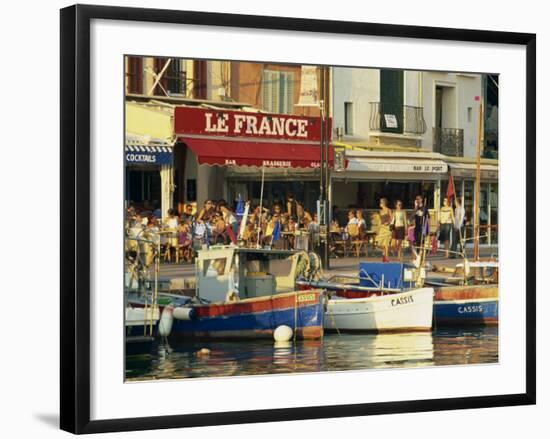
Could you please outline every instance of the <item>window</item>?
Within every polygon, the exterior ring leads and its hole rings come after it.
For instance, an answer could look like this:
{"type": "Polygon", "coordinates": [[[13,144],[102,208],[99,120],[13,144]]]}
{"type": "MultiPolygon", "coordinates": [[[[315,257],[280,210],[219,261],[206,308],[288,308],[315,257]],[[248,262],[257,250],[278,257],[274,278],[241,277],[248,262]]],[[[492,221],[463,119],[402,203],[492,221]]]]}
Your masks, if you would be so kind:
{"type": "MultiPolygon", "coordinates": [[[[167,80],[166,76],[167,70],[162,75],[160,80],[154,89],[153,94],[157,96],[165,96],[167,88],[167,80]]],[[[153,65],[154,71],[156,75],[160,75],[169,58],[155,58],[153,65]]],[[[156,77],[152,80],[156,82],[156,77]]]]}
{"type": "Polygon", "coordinates": [[[166,91],[170,94],[177,94],[186,95],[186,65],[185,60],[181,59],[172,59],[172,60],[165,74],[167,80],[167,84],[166,91]]]}
{"type": "Polygon", "coordinates": [[[344,105],[344,131],[346,135],[353,135],[353,103],[351,102],[345,102],[344,105]]]}
{"type": "Polygon", "coordinates": [[[143,58],[139,57],[127,57],[127,69],[126,73],[127,79],[127,94],[143,94],[143,58]]]}
{"type": "Polygon", "coordinates": [[[193,63],[193,97],[196,99],[207,99],[207,61],[199,60],[195,60],[193,63]]]}
{"type": "MultiPolygon", "coordinates": [[[[185,60],[172,58],[170,62],[164,71],[158,85],[154,88],[154,94],[158,96],[163,96],[167,94],[186,94],[186,81],[185,60]]],[[[154,70],[157,75],[160,75],[169,59],[170,58],[155,58],[154,63],[154,70]]]]}
{"type": "Polygon", "coordinates": [[[472,107],[468,107],[467,110],[467,122],[470,123],[472,122],[472,107]]]}
{"type": "Polygon", "coordinates": [[[264,70],[262,78],[263,104],[263,110],[273,113],[278,113],[291,114],[293,110],[294,98],[294,76],[293,72],[264,70]]]}
{"type": "Polygon", "coordinates": [[[381,131],[386,132],[403,133],[403,116],[404,94],[404,76],[402,70],[398,70],[380,69],[380,103],[381,131]]]}

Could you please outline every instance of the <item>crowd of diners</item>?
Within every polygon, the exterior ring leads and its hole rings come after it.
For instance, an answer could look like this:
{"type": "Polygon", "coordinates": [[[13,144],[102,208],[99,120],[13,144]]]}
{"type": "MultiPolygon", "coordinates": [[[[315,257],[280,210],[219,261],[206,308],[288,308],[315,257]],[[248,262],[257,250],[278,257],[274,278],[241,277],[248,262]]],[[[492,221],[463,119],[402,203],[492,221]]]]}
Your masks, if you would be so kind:
{"type": "MultiPolygon", "coordinates": [[[[159,241],[164,250],[163,254],[172,259],[191,261],[195,251],[213,245],[232,244],[250,247],[265,246],[282,249],[292,249],[315,250],[318,242],[319,228],[317,214],[306,211],[300,203],[291,192],[283,202],[274,202],[271,206],[249,205],[246,217],[242,214],[246,203],[241,203],[241,208],[232,209],[225,200],[206,200],[200,209],[195,209],[192,204],[186,204],[181,215],[174,209],[169,209],[168,214],[162,220],[159,211],[140,211],[131,205],[127,210],[126,215],[126,236],[130,238],[140,238],[144,240],[159,241]],[[299,242],[301,236],[307,236],[307,240],[299,242]],[[244,218],[245,224],[240,226],[244,218]]],[[[128,239],[127,247],[135,249],[139,240],[128,239]]],[[[151,251],[148,247],[145,252],[151,251]]]]}
{"type": "MultiPolygon", "coordinates": [[[[197,210],[193,204],[186,204],[180,214],[174,209],[169,209],[168,213],[162,220],[160,211],[141,211],[130,204],[126,212],[126,245],[128,251],[135,251],[138,247],[144,251],[146,260],[150,263],[154,245],[160,245],[165,259],[191,262],[197,250],[213,245],[230,244],[252,247],[268,247],[280,249],[297,249],[318,251],[319,241],[319,222],[316,213],[308,212],[290,192],[284,201],[275,201],[269,206],[248,204],[247,215],[243,215],[245,203],[240,203],[234,208],[224,200],[208,200],[197,210]]],[[[464,225],[464,211],[459,198],[454,199],[454,209],[450,199],[445,199],[439,211],[437,232],[430,234],[429,215],[425,201],[421,195],[415,197],[414,209],[406,211],[401,200],[395,200],[391,205],[386,198],[381,198],[378,211],[371,215],[368,226],[363,209],[348,209],[346,224],[339,224],[337,217],[337,208],[333,209],[329,241],[341,241],[372,240],[381,251],[383,261],[388,261],[392,255],[402,260],[404,243],[410,250],[412,257],[416,257],[418,250],[436,236],[444,249],[446,257],[455,257],[464,225]]],[[[333,252],[336,247],[329,245],[333,252]]]]}

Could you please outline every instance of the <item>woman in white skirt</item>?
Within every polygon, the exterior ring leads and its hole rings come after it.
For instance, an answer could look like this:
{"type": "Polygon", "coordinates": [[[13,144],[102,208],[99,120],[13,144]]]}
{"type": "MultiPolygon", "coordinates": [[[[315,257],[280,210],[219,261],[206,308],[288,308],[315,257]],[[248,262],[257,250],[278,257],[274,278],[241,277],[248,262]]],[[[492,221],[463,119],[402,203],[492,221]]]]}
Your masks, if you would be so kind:
{"type": "Polygon", "coordinates": [[[444,198],[443,206],[440,210],[439,215],[439,242],[443,244],[445,249],[445,257],[448,258],[449,256],[449,243],[451,236],[452,229],[454,222],[454,214],[448,198],[444,198]]]}

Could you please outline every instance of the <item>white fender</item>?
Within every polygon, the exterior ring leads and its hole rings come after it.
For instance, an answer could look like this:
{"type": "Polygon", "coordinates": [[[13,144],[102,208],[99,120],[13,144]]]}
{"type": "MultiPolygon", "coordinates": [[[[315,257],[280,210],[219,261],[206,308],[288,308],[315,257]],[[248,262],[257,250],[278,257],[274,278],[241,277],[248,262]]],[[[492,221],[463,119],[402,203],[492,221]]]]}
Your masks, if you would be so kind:
{"type": "Polygon", "coordinates": [[[174,316],[173,317],[174,309],[172,305],[167,305],[163,310],[160,318],[158,331],[160,336],[167,337],[170,333],[172,328],[174,316]]]}
{"type": "Polygon", "coordinates": [[[293,331],[289,326],[283,325],[279,325],[275,330],[273,335],[276,342],[287,342],[291,340],[293,336],[293,331]]]}
{"type": "Polygon", "coordinates": [[[188,307],[177,307],[173,309],[173,316],[175,319],[182,320],[192,320],[196,317],[196,312],[194,308],[188,307]]]}

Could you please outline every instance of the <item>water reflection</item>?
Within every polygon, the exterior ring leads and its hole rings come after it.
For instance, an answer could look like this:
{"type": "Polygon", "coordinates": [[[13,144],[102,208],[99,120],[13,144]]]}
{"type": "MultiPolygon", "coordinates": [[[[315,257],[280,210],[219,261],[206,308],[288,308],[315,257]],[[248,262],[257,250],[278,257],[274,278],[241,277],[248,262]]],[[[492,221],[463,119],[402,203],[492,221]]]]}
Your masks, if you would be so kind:
{"type": "Polygon", "coordinates": [[[378,368],[396,368],[441,365],[490,363],[498,361],[498,331],[496,327],[462,329],[441,329],[431,332],[384,334],[327,334],[323,340],[312,340],[283,343],[275,343],[269,340],[222,342],[187,342],[169,343],[155,342],[142,352],[129,354],[126,359],[126,375],[129,380],[167,379],[306,372],[356,370],[378,368]]]}

